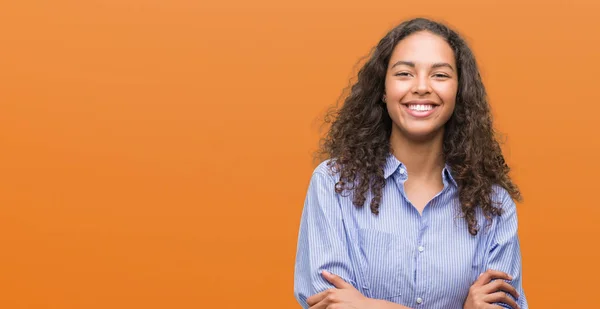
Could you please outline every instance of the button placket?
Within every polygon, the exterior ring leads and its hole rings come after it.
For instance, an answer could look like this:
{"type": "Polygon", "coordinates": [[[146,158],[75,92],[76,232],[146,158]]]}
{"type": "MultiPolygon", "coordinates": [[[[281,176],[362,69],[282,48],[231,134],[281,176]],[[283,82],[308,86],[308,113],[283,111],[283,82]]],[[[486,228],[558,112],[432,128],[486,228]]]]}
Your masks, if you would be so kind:
{"type": "Polygon", "coordinates": [[[417,273],[417,277],[415,278],[416,288],[415,292],[417,297],[415,301],[417,305],[422,305],[424,301],[423,297],[424,289],[427,283],[426,275],[424,272],[426,268],[423,265],[425,257],[423,254],[426,248],[425,244],[425,235],[428,228],[429,215],[430,211],[424,211],[420,223],[420,228],[417,243],[417,266],[419,269],[417,273]]]}

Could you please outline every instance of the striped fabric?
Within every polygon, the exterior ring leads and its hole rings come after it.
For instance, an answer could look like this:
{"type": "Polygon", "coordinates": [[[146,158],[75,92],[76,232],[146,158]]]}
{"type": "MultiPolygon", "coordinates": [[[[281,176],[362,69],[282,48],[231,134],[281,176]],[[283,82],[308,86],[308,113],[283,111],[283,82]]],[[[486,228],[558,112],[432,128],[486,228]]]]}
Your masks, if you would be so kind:
{"type": "MultiPolygon", "coordinates": [[[[477,236],[472,236],[468,231],[466,222],[460,216],[457,186],[447,165],[443,172],[444,188],[427,205],[421,215],[410,203],[404,192],[404,183],[409,176],[403,164],[390,154],[384,169],[385,182],[379,216],[372,214],[367,202],[363,208],[353,207],[351,194],[335,194],[334,186],[339,176],[330,173],[325,161],[315,169],[310,182],[302,214],[299,232],[294,275],[294,295],[303,308],[309,308],[305,301],[309,296],[332,287],[320,274],[321,270],[327,270],[342,277],[367,297],[386,300],[412,308],[462,308],[470,287],[480,273],[488,269],[504,271],[514,278],[511,283],[519,293],[518,305],[524,309],[528,307],[522,287],[520,247],[517,232],[517,217],[515,204],[505,190],[498,186],[494,186],[493,201],[500,202],[505,212],[502,216],[493,218],[491,226],[485,229],[487,222],[479,208],[477,214],[480,231],[477,236]]],[[[370,192],[367,201],[371,199],[370,192]]]]}

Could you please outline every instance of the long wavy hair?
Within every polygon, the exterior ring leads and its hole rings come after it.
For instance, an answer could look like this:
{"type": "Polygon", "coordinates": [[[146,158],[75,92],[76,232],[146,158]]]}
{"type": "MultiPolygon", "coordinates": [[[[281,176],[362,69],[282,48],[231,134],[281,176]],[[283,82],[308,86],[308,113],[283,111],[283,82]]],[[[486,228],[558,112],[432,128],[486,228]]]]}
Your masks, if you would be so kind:
{"type": "Polygon", "coordinates": [[[355,82],[351,85],[349,94],[343,97],[343,103],[341,107],[328,110],[324,124],[331,124],[327,133],[321,140],[320,148],[316,153],[317,159],[335,158],[328,163],[332,172],[339,172],[340,177],[334,188],[339,195],[346,190],[353,191],[353,204],[359,208],[364,205],[368,191],[372,192],[370,206],[372,213],[378,214],[385,182],[383,169],[387,155],[391,152],[390,141],[392,122],[383,99],[386,73],[393,49],[402,39],[415,32],[428,31],[445,39],[453,50],[457,65],[458,87],[455,110],[445,126],[443,142],[443,154],[445,163],[449,165],[458,187],[462,216],[467,222],[469,234],[477,235],[479,229],[475,209],[480,207],[489,223],[493,216],[499,216],[504,212],[491,198],[494,183],[506,189],[512,198],[521,201],[521,196],[518,187],[512,182],[508,174],[510,170],[504,158],[492,124],[492,118],[485,89],[472,51],[458,33],[443,24],[424,18],[415,18],[402,23],[387,33],[372,50],[365,63],[359,71],[355,82]]]}

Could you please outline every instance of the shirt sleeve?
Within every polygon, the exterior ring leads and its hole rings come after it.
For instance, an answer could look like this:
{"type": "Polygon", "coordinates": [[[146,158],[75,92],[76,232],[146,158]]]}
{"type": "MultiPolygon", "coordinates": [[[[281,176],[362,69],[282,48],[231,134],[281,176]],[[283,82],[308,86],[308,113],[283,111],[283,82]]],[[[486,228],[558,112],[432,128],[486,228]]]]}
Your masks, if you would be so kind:
{"type": "Polygon", "coordinates": [[[303,308],[309,308],[305,300],[311,296],[334,286],[324,279],[320,273],[323,269],[339,276],[356,287],[355,279],[349,256],[347,240],[339,201],[335,188],[335,182],[333,177],[315,170],[311,178],[302,213],[299,231],[294,274],[294,295],[296,299],[303,308]]]}
{"type": "MultiPolygon", "coordinates": [[[[504,272],[513,277],[513,280],[509,282],[516,290],[520,297],[518,298],[517,303],[522,309],[528,309],[528,304],[523,290],[522,281],[522,270],[520,246],[517,231],[518,227],[516,205],[506,190],[500,189],[500,195],[502,198],[502,208],[504,212],[501,216],[497,217],[495,232],[488,250],[487,268],[504,272]]],[[[497,305],[507,308],[512,308],[506,304],[498,303],[497,305]]]]}

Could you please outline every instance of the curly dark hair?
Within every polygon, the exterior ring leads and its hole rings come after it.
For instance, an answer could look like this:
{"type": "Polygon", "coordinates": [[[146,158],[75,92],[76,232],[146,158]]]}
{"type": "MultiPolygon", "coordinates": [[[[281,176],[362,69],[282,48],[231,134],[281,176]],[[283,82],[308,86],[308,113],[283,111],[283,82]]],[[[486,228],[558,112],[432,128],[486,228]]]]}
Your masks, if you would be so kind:
{"type": "Polygon", "coordinates": [[[473,53],[461,36],[446,25],[424,18],[416,18],[401,23],[386,34],[373,49],[358,73],[356,81],[349,87],[350,93],[344,96],[342,107],[329,110],[325,118],[325,124],[331,124],[328,132],[321,140],[320,148],[316,153],[317,159],[336,158],[328,162],[330,170],[341,174],[335,188],[337,193],[354,190],[353,202],[356,207],[364,206],[368,189],[373,193],[370,208],[373,214],[378,214],[382,195],[382,189],[385,184],[383,168],[388,154],[392,151],[390,144],[392,122],[382,98],[384,94],[386,73],[393,49],[405,37],[418,31],[427,31],[444,38],[453,50],[457,65],[458,79],[458,88],[454,112],[445,125],[443,144],[444,162],[449,165],[458,187],[462,216],[468,224],[469,234],[477,235],[479,229],[475,209],[480,206],[487,220],[491,221],[492,216],[499,216],[504,212],[492,198],[493,185],[498,185],[507,190],[513,199],[520,201],[521,195],[518,188],[509,177],[509,168],[505,161],[492,124],[492,118],[485,89],[473,53]]]}

